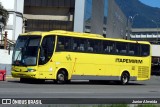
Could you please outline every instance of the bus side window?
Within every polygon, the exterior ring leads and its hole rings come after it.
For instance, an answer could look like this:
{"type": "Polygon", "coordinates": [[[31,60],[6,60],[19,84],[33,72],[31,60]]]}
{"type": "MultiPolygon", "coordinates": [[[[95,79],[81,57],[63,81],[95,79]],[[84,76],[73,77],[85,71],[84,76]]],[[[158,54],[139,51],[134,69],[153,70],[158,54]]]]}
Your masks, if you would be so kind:
{"type": "Polygon", "coordinates": [[[136,43],[129,43],[129,50],[128,54],[132,56],[132,55],[135,56],[140,56],[140,47],[139,49],[140,45],[136,43]]]}
{"type": "Polygon", "coordinates": [[[64,43],[65,45],[64,41],[64,37],[60,36],[58,36],[57,46],[56,51],[64,51],[64,43]]]}
{"type": "Polygon", "coordinates": [[[102,41],[98,40],[94,40],[94,45],[93,49],[95,50],[92,50],[96,53],[101,53],[102,51],[102,41]]]}
{"type": "Polygon", "coordinates": [[[150,46],[148,45],[141,45],[141,56],[148,56],[150,53],[150,46]]]}
{"type": "Polygon", "coordinates": [[[94,50],[93,46],[94,48],[94,40],[92,39],[88,39],[87,44],[87,51],[89,52],[93,52],[94,50]]]}
{"type": "Polygon", "coordinates": [[[78,47],[77,48],[77,43],[73,43],[73,45],[72,50],[75,51],[76,51],[78,47]]]}
{"type": "Polygon", "coordinates": [[[42,65],[46,63],[51,59],[53,53],[54,47],[54,42],[55,44],[54,40],[55,42],[55,37],[53,36],[46,36],[45,38],[44,36],[41,46],[40,53],[39,64],[42,65]]]}
{"type": "Polygon", "coordinates": [[[126,55],[127,53],[127,49],[128,43],[124,43],[118,42],[116,44],[116,52],[117,54],[126,55]]]}
{"type": "Polygon", "coordinates": [[[130,50],[132,51],[129,51],[129,55],[134,55],[134,51],[130,50]]]}
{"type": "Polygon", "coordinates": [[[126,54],[127,52],[127,50],[121,50],[120,53],[122,54],[126,54]]]}
{"type": "Polygon", "coordinates": [[[114,42],[110,41],[103,41],[103,53],[109,53],[113,54],[114,52],[114,48],[115,50],[114,46],[114,42]]]}
{"type": "Polygon", "coordinates": [[[64,43],[64,50],[67,51],[71,51],[72,42],[72,38],[70,37],[63,37],[65,38],[64,43]]]}
{"type": "Polygon", "coordinates": [[[61,42],[58,42],[58,49],[60,50],[64,50],[64,46],[65,45],[61,44],[61,42]]]}
{"type": "Polygon", "coordinates": [[[132,56],[133,55],[137,55],[135,53],[136,49],[135,51],[136,47],[136,44],[132,43],[130,43],[129,46],[129,50],[128,54],[132,56]]]}
{"type": "Polygon", "coordinates": [[[119,53],[119,50],[117,49],[114,51],[117,53],[119,53]]]}
{"type": "Polygon", "coordinates": [[[78,47],[78,51],[81,52],[85,52],[87,50],[86,45],[87,39],[77,38],[78,40],[78,44],[77,42],[78,47]]]}
{"type": "Polygon", "coordinates": [[[78,47],[79,39],[77,38],[73,38],[72,42],[74,43],[72,43],[73,45],[71,46],[72,48],[71,47],[72,51],[75,51],[73,52],[78,51],[78,47]]]}
{"type": "Polygon", "coordinates": [[[108,53],[112,53],[113,51],[113,47],[112,46],[108,46],[105,48],[105,52],[108,53]]]}
{"type": "Polygon", "coordinates": [[[134,51],[134,55],[139,56],[140,56],[140,45],[138,44],[136,44],[134,51]]]}
{"type": "Polygon", "coordinates": [[[59,36],[58,35],[58,40],[57,49],[55,50],[60,51],[70,51],[71,49],[71,39],[72,41],[71,37],[59,36]]]}
{"type": "Polygon", "coordinates": [[[78,48],[79,51],[84,51],[84,44],[80,44],[78,48]]]}

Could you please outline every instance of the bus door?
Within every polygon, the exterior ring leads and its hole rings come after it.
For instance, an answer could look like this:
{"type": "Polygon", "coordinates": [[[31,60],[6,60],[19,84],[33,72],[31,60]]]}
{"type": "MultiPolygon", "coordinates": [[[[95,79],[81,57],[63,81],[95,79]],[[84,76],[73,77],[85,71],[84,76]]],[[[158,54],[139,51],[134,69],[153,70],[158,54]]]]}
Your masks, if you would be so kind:
{"type": "Polygon", "coordinates": [[[39,74],[39,78],[44,79],[49,79],[53,78],[54,64],[52,58],[53,53],[54,49],[55,40],[55,36],[45,36],[43,39],[42,43],[41,44],[39,58],[38,68],[39,74]]]}

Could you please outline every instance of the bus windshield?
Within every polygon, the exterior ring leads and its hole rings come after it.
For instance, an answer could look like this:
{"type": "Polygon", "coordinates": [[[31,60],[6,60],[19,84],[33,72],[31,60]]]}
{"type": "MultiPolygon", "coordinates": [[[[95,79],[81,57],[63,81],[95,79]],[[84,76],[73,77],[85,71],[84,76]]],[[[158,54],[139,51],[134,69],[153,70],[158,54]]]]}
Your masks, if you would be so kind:
{"type": "Polygon", "coordinates": [[[41,36],[36,36],[30,35],[32,36],[20,36],[18,37],[16,45],[13,53],[12,62],[13,65],[22,66],[32,66],[37,64],[37,62],[38,50],[41,38],[41,36]]]}

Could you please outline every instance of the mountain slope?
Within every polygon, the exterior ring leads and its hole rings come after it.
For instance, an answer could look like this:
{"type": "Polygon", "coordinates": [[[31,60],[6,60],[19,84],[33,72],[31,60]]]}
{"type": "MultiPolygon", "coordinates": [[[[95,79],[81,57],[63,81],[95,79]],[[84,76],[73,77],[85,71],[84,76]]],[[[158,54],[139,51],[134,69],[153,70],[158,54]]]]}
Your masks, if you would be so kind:
{"type": "Polygon", "coordinates": [[[133,27],[138,28],[156,28],[157,26],[160,27],[160,8],[156,8],[148,6],[142,3],[138,0],[115,0],[126,16],[126,17],[130,18],[128,17],[133,16],[131,17],[135,16],[134,20],[133,21],[133,27]],[[139,14],[136,16],[134,15],[139,14]]]}

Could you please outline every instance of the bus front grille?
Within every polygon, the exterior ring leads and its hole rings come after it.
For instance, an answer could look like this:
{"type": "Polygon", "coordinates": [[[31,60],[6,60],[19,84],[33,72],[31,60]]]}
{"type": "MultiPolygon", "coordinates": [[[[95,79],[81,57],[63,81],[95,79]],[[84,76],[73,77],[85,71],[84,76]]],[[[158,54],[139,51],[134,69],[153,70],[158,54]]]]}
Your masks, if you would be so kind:
{"type": "Polygon", "coordinates": [[[145,66],[139,66],[138,69],[138,78],[148,78],[149,76],[149,67],[145,66]]]}

